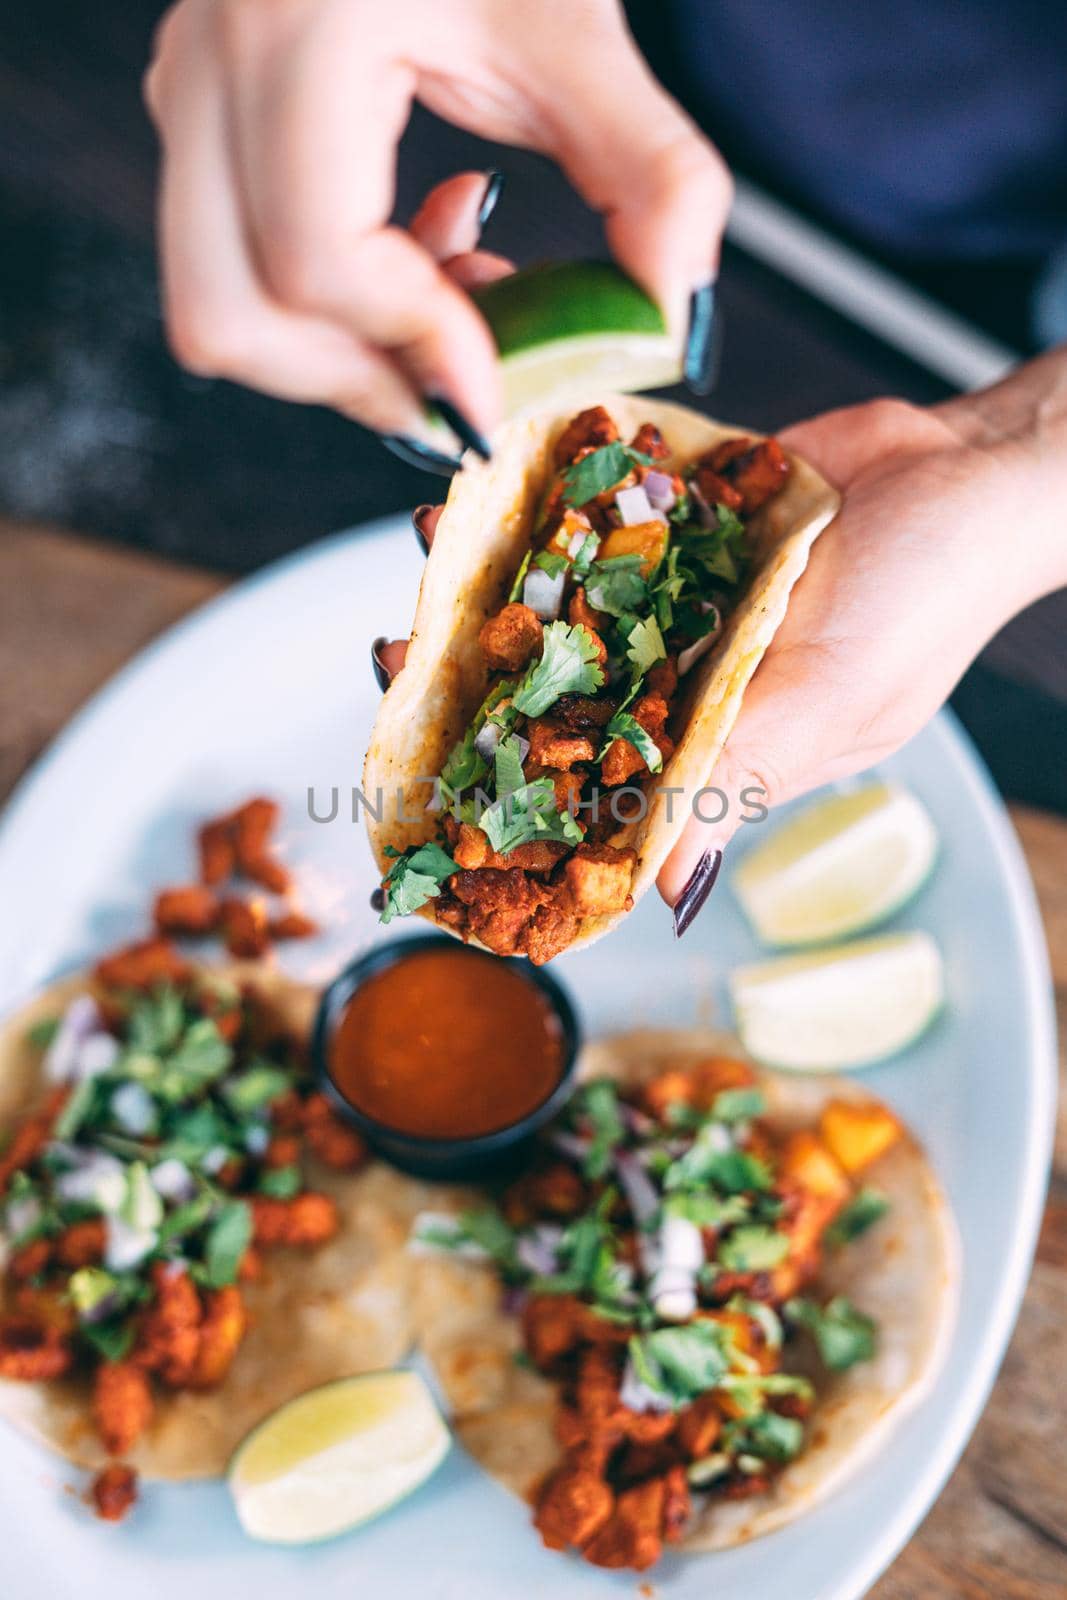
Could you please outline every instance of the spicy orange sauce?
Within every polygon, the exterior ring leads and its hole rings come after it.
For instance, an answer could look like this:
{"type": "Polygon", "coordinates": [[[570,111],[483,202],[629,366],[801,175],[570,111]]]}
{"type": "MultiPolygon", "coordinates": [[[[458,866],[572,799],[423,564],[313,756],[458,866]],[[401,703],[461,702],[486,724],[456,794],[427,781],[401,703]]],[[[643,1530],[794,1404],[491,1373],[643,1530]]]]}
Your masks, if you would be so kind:
{"type": "Polygon", "coordinates": [[[338,1090],[359,1111],[394,1130],[419,1137],[462,1138],[486,1134],[512,1125],[544,1101],[559,1082],[564,1064],[564,1030],[548,998],[539,988],[493,957],[459,948],[421,951],[400,959],[367,979],[349,1000],[332,1040],[328,1070],[338,1090]]]}

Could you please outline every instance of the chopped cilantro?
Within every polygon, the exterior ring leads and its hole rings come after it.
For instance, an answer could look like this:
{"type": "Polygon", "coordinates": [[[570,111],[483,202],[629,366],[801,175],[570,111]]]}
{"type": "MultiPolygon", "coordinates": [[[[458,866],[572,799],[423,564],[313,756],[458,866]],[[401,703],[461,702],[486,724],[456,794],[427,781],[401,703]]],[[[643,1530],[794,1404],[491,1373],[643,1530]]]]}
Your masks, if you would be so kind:
{"type": "Polygon", "coordinates": [[[487,773],[487,764],[474,743],[478,730],[477,725],[472,725],[465,734],[452,748],[441,770],[440,785],[447,798],[452,798],[457,794],[476,785],[487,773]]]}
{"type": "Polygon", "coordinates": [[[133,1319],[98,1323],[86,1323],[79,1329],[82,1335],[105,1361],[122,1362],[132,1347],[136,1331],[133,1319]]]}
{"type": "Polygon", "coordinates": [[[626,554],[591,563],[585,583],[586,598],[595,609],[616,617],[637,611],[648,599],[648,590],[643,574],[644,558],[638,554],[626,554]]]}
{"type": "Polygon", "coordinates": [[[66,1100],[54,1124],[53,1135],[56,1140],[65,1142],[73,1139],[89,1116],[96,1096],[97,1079],[90,1077],[85,1077],[77,1084],[66,1100]]]}
{"type": "Polygon", "coordinates": [[[210,1229],[205,1244],[205,1274],[207,1283],[214,1288],[234,1283],[241,1262],[252,1236],[252,1216],[250,1207],[245,1201],[233,1200],[225,1204],[210,1229]]]}
{"type": "Polygon", "coordinates": [[[59,1028],[60,1023],[58,1018],[53,1017],[40,1020],[27,1029],[25,1037],[28,1044],[35,1049],[46,1049],[52,1042],[59,1028]]]}
{"type": "Polygon", "coordinates": [[[743,1439],[743,1450],[765,1461],[783,1464],[795,1458],[803,1446],[805,1429],[803,1422],[796,1418],[781,1415],[768,1409],[746,1421],[743,1439]]]}
{"type": "Polygon", "coordinates": [[[528,548],[524,555],[517,572],[508,596],[509,603],[514,603],[520,600],[526,575],[530,565],[532,556],[532,550],[528,548]]]}
{"type": "Polygon", "coordinates": [[[617,712],[608,723],[605,732],[608,743],[615,738],[622,738],[631,743],[644,760],[650,772],[657,773],[662,770],[663,762],[662,754],[654,739],[631,714],[624,712],[617,712]]]}
{"type": "Polygon", "coordinates": [[[511,1267],[515,1265],[515,1229],[490,1205],[480,1210],[459,1212],[459,1229],[465,1241],[478,1246],[502,1266],[511,1267]]]}
{"type": "Polygon", "coordinates": [[[498,802],[524,787],[525,781],[522,764],[523,756],[517,735],[511,734],[499,739],[495,754],[495,791],[498,802]]]}
{"type": "Polygon", "coordinates": [[[594,450],[567,468],[563,474],[563,496],[565,504],[572,507],[581,507],[628,476],[634,464],[652,465],[652,458],[616,441],[594,450]]]}
{"type": "Polygon", "coordinates": [[[665,1200],[665,1208],[668,1213],[692,1222],[701,1228],[721,1229],[746,1220],[749,1214],[749,1202],[741,1195],[731,1195],[722,1199],[706,1190],[688,1192],[676,1190],[665,1200]]]}
{"type": "Polygon", "coordinates": [[[299,1193],[302,1186],[301,1172],[297,1165],[293,1164],[264,1170],[259,1180],[258,1187],[260,1193],[279,1199],[290,1199],[299,1193]]]}
{"type": "Polygon", "coordinates": [[[138,1000],[131,1011],[127,1028],[127,1042],[131,1050],[159,1056],[174,1048],[182,1034],[186,1020],[183,1004],[180,995],[171,986],[164,986],[150,996],[138,1000]]]}
{"type": "Polygon", "coordinates": [[[576,819],[567,811],[557,811],[554,787],[551,778],[543,777],[512,791],[496,801],[483,812],[479,824],[495,851],[505,855],[523,844],[539,840],[553,840],[576,844],[581,842],[582,830],[576,819]]]}
{"type": "Polygon", "coordinates": [[[592,1140],[583,1163],[585,1176],[596,1180],[604,1177],[610,1168],[614,1150],[624,1140],[626,1131],[619,1109],[616,1088],[610,1080],[599,1079],[589,1083],[581,1097],[580,1110],[591,1126],[592,1140]]]}
{"type": "Polygon", "coordinates": [[[859,1236],[889,1211],[889,1202],[881,1193],[872,1188],[862,1188],[826,1229],[823,1236],[825,1242],[832,1247],[840,1247],[859,1236]]]}
{"type": "Polygon", "coordinates": [[[567,557],[561,553],[545,550],[534,557],[533,564],[542,570],[551,578],[556,578],[567,569],[570,564],[567,557]]]}
{"type": "Polygon", "coordinates": [[[684,1326],[660,1328],[648,1333],[635,1335],[629,1340],[628,1349],[637,1376],[648,1388],[670,1400],[676,1408],[690,1402],[719,1384],[728,1371],[729,1362],[725,1349],[724,1331],[721,1325],[708,1322],[694,1322],[684,1326]]]}
{"type": "Polygon", "coordinates": [[[760,1159],[725,1142],[725,1130],[718,1124],[708,1122],[702,1127],[691,1145],[671,1166],[665,1175],[664,1186],[668,1191],[688,1187],[700,1187],[710,1184],[725,1195],[770,1189],[771,1175],[767,1165],[760,1159]]]}
{"type": "Polygon", "coordinates": [[[832,1371],[842,1371],[873,1356],[876,1348],[876,1324],[856,1308],[843,1296],[835,1296],[823,1308],[810,1298],[794,1298],[787,1302],[784,1310],[789,1319],[809,1332],[812,1336],[824,1365],[832,1371]]]}
{"type": "Polygon", "coordinates": [[[206,1223],[214,1208],[215,1202],[212,1194],[205,1190],[191,1200],[178,1206],[165,1217],[159,1229],[160,1244],[164,1244],[173,1240],[182,1239],[196,1232],[206,1223]]]}
{"type": "Polygon", "coordinates": [[[765,1109],[765,1099],[759,1088],[734,1088],[720,1091],[714,1101],[710,1114],[713,1120],[729,1124],[752,1119],[761,1115],[765,1109]]]}
{"type": "Polygon", "coordinates": [[[428,842],[397,857],[384,881],[385,901],[380,920],[387,924],[395,917],[410,914],[440,893],[441,884],[457,870],[455,862],[447,852],[434,842],[428,842]]]}
{"type": "Polygon", "coordinates": [[[263,1109],[288,1090],[291,1076],[283,1069],[265,1061],[255,1061],[241,1074],[228,1079],[221,1085],[221,1092],[227,1103],[238,1116],[247,1116],[263,1109]]]}
{"type": "Polygon", "coordinates": [[[514,694],[514,704],[517,710],[532,718],[540,716],[564,693],[590,694],[604,684],[604,673],[597,660],[598,652],[596,643],[584,627],[558,621],[550,624],[543,630],[543,652],[539,660],[532,664],[514,694]]]}
{"type": "Polygon", "coordinates": [[[626,654],[633,667],[634,679],[641,678],[658,661],[665,659],[667,652],[661,631],[655,617],[650,616],[646,619],[637,621],[628,634],[626,654]]]}
{"type": "Polygon", "coordinates": [[[735,1228],[720,1244],[717,1257],[719,1263],[728,1270],[743,1272],[756,1272],[769,1270],[779,1265],[789,1252],[789,1241],[787,1236],[766,1226],[757,1224],[745,1224],[735,1228]]]}

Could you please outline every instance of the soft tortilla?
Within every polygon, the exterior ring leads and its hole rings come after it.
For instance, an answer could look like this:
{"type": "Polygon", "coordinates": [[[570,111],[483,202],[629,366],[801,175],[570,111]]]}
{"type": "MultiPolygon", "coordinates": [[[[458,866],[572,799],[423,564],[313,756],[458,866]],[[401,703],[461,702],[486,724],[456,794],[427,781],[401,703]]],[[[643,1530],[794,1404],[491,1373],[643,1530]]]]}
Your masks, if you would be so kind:
{"type": "MultiPolygon", "coordinates": [[[[385,694],[371,736],[363,777],[369,839],[382,874],[389,869],[391,855],[435,837],[439,819],[426,809],[433,781],[485,695],[487,676],[477,638],[482,624],[502,606],[529,542],[536,509],[549,477],[552,445],[574,412],[546,412],[507,424],[494,439],[491,463],[469,460],[453,480],[425,568],[405,663],[385,694]]],[[[806,566],[812,543],[838,510],[839,496],[808,464],[793,455],[791,476],[784,489],[751,519],[756,553],[748,585],[716,645],[685,679],[685,730],[658,780],[646,816],[619,829],[611,842],[639,852],[632,890],[635,903],[651,885],[688,817],[694,795],[707,783],[739,713],[743,693],[784,616],[790,592],[806,566]]],[[[749,431],[716,423],[683,407],[640,397],[609,395],[602,399],[626,439],[645,421],[656,422],[674,453],[665,467],[677,471],[719,441],[749,431]]],[[[591,942],[612,928],[624,913],[585,919],[571,948],[591,942]]],[[[434,921],[432,902],[418,913],[434,921]]]]}
{"type": "MultiPolygon", "coordinates": [[[[892,1208],[860,1241],[829,1255],[817,1286],[819,1296],[845,1295],[880,1324],[877,1357],[842,1374],[828,1374],[817,1364],[803,1368],[816,1384],[818,1399],[805,1450],[763,1496],[739,1502],[709,1502],[696,1515],[681,1549],[693,1552],[732,1547],[769,1532],[805,1512],[850,1477],[881,1447],[889,1431],[928,1394],[947,1351],[957,1312],[959,1267],[957,1235],[948,1206],[919,1144],[908,1134],[863,1176],[887,1196],[892,1208]]],[[[456,1433],[481,1466],[511,1491],[529,1500],[562,1454],[554,1434],[555,1386],[514,1360],[522,1345],[517,1319],[505,1313],[492,1269],[440,1256],[424,1260],[417,1284],[416,1313],[421,1348],[432,1362],[452,1411],[456,1433]]],[[[629,1086],[645,1081],[671,1066],[693,1064],[711,1054],[741,1054],[735,1041],[701,1031],[635,1032],[589,1046],[582,1063],[582,1076],[610,1076],[629,1086]]],[[[768,1100],[768,1119],[777,1127],[810,1126],[830,1098],[868,1101],[872,1098],[849,1080],[774,1076],[760,1079],[768,1100]]],[[[796,1361],[806,1361],[807,1339],[801,1339],[796,1361]]]]}
{"type": "MultiPolygon", "coordinates": [[[[243,1287],[251,1327],[223,1384],[215,1392],[170,1392],[156,1384],[156,1414],[151,1426],[127,1459],[146,1477],[178,1480],[222,1475],[233,1451],[252,1427],[283,1403],[310,1388],[336,1378],[395,1365],[409,1351],[413,1338],[412,1259],[404,1248],[413,1216],[433,1202],[430,1188],[377,1162],[348,1178],[319,1167],[309,1169],[309,1186],[331,1193],[340,1207],[342,1225],[336,1238],[318,1251],[265,1250],[262,1280],[243,1287]]],[[[44,1384],[0,1381],[0,1417],[82,1466],[94,1468],[107,1461],[92,1424],[90,1379],[79,1377],[44,1384]]],[[[58,1015],[73,995],[89,987],[84,978],[71,978],[49,989],[0,1028],[0,1130],[33,1105],[41,1093],[40,1052],[27,1043],[26,1032],[35,1022],[58,1015]]],[[[307,1036],[317,998],[315,991],[274,973],[237,967],[225,973],[243,978],[276,1007],[297,1037],[307,1036]]]]}

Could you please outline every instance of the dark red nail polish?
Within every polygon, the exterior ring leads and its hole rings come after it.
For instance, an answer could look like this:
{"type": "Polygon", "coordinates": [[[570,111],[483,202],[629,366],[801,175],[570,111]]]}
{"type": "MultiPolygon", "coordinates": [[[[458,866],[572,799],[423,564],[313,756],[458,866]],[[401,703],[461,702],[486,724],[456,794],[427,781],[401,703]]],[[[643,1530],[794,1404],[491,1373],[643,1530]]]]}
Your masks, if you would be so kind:
{"type": "Polygon", "coordinates": [[[429,553],[429,542],[422,525],[424,520],[434,508],[431,504],[424,504],[417,507],[412,514],[412,521],[416,538],[424,555],[429,553]]]}
{"type": "Polygon", "coordinates": [[[673,907],[675,936],[679,938],[685,933],[705,903],[715,884],[722,862],[722,850],[704,853],[673,907]]]}
{"type": "Polygon", "coordinates": [[[380,651],[388,641],[384,636],[380,636],[372,643],[371,650],[372,667],[376,681],[380,690],[384,692],[389,686],[390,676],[380,657],[380,651]]]}

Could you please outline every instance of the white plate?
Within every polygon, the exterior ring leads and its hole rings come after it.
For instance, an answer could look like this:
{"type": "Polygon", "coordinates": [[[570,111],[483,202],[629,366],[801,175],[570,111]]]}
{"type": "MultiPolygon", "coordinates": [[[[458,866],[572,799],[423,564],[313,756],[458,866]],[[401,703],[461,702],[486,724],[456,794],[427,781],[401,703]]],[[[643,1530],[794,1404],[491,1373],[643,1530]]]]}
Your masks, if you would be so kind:
{"type": "MultiPolygon", "coordinates": [[[[378,933],[367,899],[375,879],[363,833],[346,810],[376,705],[367,647],[377,633],[402,631],[412,608],[420,564],[412,534],[390,522],[322,544],[240,586],[178,627],[133,663],[78,717],[12,799],[0,835],[0,1006],[5,1008],[43,977],[143,929],[152,888],[191,876],[194,821],[263,790],[286,802],[285,851],[308,887],[309,910],[330,923],[329,937],[285,953],[293,970],[325,976],[378,933]],[[309,820],[308,788],[322,810],[334,785],[342,792],[338,821],[309,820]]],[[[943,831],[944,855],[931,884],[897,923],[931,929],[946,954],[950,1002],[947,1015],[908,1055],[867,1075],[923,1136],[947,1185],[962,1234],[965,1258],[961,1321],[936,1391],[850,1487],[794,1527],[729,1554],[665,1561],[655,1575],[657,1589],[677,1600],[855,1600],[902,1546],[938,1492],[978,1418],[1016,1317],[1032,1253],[1048,1170],[1054,1103],[1053,1029],[1046,952],[1024,863],[991,785],[956,726],[944,716],[883,770],[920,794],[943,831]]],[[[319,1600],[370,1592],[401,1600],[490,1600],[548,1593],[565,1598],[636,1592],[634,1576],[613,1577],[541,1550],[522,1509],[457,1450],[430,1485],[374,1526],[324,1546],[296,1553],[256,1547],[242,1536],[221,1485],[148,1490],[139,1512],[121,1532],[101,1527],[61,1488],[64,1470],[11,1433],[0,1439],[0,1526],[5,1596],[105,1593],[113,1600],[229,1600],[238,1591],[273,1600],[313,1586],[319,1600]]],[[[611,939],[556,965],[575,993],[587,1028],[723,1017],[726,968],[758,953],[726,886],[722,884],[684,942],[674,945],[667,913],[653,894],[611,939]]]]}

